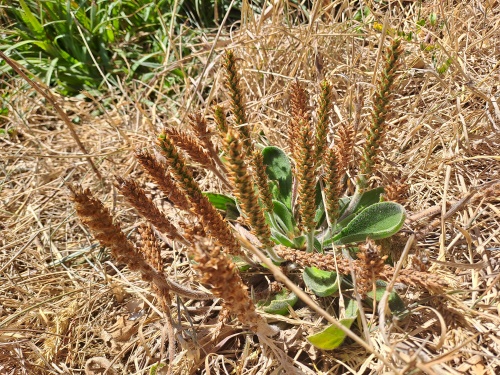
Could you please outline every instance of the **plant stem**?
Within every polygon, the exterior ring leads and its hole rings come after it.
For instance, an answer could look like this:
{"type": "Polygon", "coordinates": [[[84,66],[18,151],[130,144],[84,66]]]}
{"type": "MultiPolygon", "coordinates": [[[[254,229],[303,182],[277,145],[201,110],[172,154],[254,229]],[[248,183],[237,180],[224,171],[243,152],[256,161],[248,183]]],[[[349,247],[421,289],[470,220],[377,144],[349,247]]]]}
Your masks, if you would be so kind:
{"type": "Polygon", "coordinates": [[[307,232],[306,236],[307,240],[307,247],[306,252],[308,253],[312,253],[314,250],[314,229],[312,230],[307,232]]]}

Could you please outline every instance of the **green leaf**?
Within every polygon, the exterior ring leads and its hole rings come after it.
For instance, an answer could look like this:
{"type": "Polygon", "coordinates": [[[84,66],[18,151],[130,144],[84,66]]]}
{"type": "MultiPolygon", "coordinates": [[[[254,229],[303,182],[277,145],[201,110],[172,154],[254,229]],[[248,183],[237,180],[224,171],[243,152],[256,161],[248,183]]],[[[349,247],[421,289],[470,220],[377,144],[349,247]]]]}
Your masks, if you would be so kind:
{"type": "Polygon", "coordinates": [[[433,26],[436,24],[437,20],[437,14],[433,12],[433,13],[430,14],[429,17],[430,24],[433,26]]]}
{"type": "Polygon", "coordinates": [[[291,236],[294,234],[295,226],[295,221],[290,210],[286,206],[286,205],[279,201],[273,199],[273,214],[276,221],[280,227],[281,230],[288,235],[291,236]]]}
{"type": "MultiPolygon", "coordinates": [[[[372,205],[381,201],[381,197],[384,192],[383,187],[380,187],[364,192],[361,196],[351,215],[345,218],[341,221],[337,223],[338,228],[343,228],[359,213],[368,207],[372,205]]],[[[344,197],[339,200],[340,217],[348,206],[352,198],[352,197],[344,197]]]]}
{"type": "Polygon", "coordinates": [[[229,220],[233,220],[237,219],[240,215],[235,199],[223,194],[207,192],[202,193],[207,197],[209,201],[215,208],[226,212],[226,218],[229,220]]]}
{"type": "Polygon", "coordinates": [[[241,257],[237,256],[232,256],[231,259],[233,262],[238,268],[240,272],[244,272],[248,270],[250,267],[250,265],[244,260],[241,257]]]}
{"type": "MultiPolygon", "coordinates": [[[[320,349],[327,350],[331,350],[335,349],[341,345],[345,339],[346,335],[341,329],[332,325],[318,333],[307,337],[307,339],[311,344],[320,349]]],[[[350,328],[356,317],[352,317],[350,318],[346,318],[339,321],[345,328],[350,328]]]]}
{"type": "Polygon", "coordinates": [[[365,241],[368,237],[372,239],[380,239],[390,237],[399,231],[404,223],[406,217],[404,208],[399,204],[392,202],[381,202],[370,206],[364,210],[351,221],[341,232],[334,236],[333,241],[338,244],[346,244],[354,242],[360,242],[365,241]]]}
{"type": "Polygon", "coordinates": [[[293,293],[289,292],[284,288],[280,293],[276,294],[272,300],[263,306],[264,311],[271,314],[286,315],[289,311],[288,306],[293,307],[296,303],[298,301],[298,297],[293,293]]]}
{"type": "Polygon", "coordinates": [[[291,165],[289,160],[285,153],[280,148],[272,146],[263,148],[262,152],[264,164],[267,166],[266,171],[269,179],[278,183],[278,189],[279,195],[277,198],[291,210],[292,182],[292,178],[291,165]]]}
{"type": "Polygon", "coordinates": [[[303,274],[303,279],[307,287],[313,291],[317,296],[322,297],[326,297],[331,295],[338,291],[338,277],[336,272],[328,271],[321,270],[315,267],[305,267],[303,274]]]}
{"type": "MultiPolygon", "coordinates": [[[[406,307],[404,302],[397,293],[393,291],[389,295],[388,301],[388,305],[391,311],[395,315],[402,315],[406,311],[406,307]]],[[[386,290],[387,283],[378,279],[376,282],[375,296],[375,300],[379,303],[386,290]]],[[[372,305],[371,301],[373,298],[373,291],[367,292],[367,299],[369,304],[372,305]]]]}
{"type": "Polygon", "coordinates": [[[291,240],[285,235],[278,230],[271,227],[271,239],[275,242],[290,248],[297,248],[294,242],[291,240]]]}
{"type": "Polygon", "coordinates": [[[33,34],[37,40],[47,40],[46,35],[44,29],[42,25],[35,16],[30,9],[24,0],[18,0],[22,8],[22,12],[18,12],[23,21],[33,34]]]}

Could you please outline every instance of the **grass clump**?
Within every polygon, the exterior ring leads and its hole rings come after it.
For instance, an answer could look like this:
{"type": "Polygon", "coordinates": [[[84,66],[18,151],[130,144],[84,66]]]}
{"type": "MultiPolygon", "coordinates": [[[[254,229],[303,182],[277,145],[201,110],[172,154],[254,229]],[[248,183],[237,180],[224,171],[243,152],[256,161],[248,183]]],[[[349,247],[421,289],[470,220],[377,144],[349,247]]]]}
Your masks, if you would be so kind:
{"type": "MultiPolygon", "coordinates": [[[[92,1],[71,2],[60,0],[41,1],[20,0],[4,7],[3,14],[3,22],[10,25],[9,29],[3,30],[6,34],[2,49],[9,55],[49,85],[54,86],[64,95],[75,95],[84,90],[92,92],[107,90],[106,81],[114,86],[121,82],[136,79],[147,81],[152,78],[155,72],[165,64],[172,61],[165,61],[169,42],[169,26],[172,21],[172,0],[150,1],[138,1],[126,0],[111,2],[102,0],[92,1]]],[[[183,71],[178,69],[164,82],[167,87],[183,81],[183,71]]],[[[8,71],[7,66],[2,66],[2,71],[8,71]]]]}

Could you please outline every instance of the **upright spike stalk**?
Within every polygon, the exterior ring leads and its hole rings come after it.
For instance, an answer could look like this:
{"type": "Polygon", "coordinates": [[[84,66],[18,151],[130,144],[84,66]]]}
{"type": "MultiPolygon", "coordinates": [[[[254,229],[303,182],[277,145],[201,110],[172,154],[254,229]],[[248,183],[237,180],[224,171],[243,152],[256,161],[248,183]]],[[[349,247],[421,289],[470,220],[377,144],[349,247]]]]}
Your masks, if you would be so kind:
{"type": "Polygon", "coordinates": [[[227,154],[229,177],[235,188],[234,193],[240,203],[244,213],[245,213],[255,234],[270,255],[274,260],[279,261],[280,259],[274,256],[273,248],[274,244],[271,238],[270,226],[266,223],[263,209],[259,204],[252,179],[249,173],[248,167],[243,160],[242,142],[238,134],[231,130],[229,130],[224,141],[227,154]]]}
{"type": "Polygon", "coordinates": [[[392,97],[392,86],[394,82],[399,64],[399,58],[403,51],[401,47],[401,40],[395,39],[387,51],[387,56],[384,67],[377,85],[376,91],[374,96],[370,126],[366,129],[366,141],[363,148],[361,164],[357,179],[356,190],[347,208],[344,212],[340,220],[351,214],[359,202],[362,194],[368,185],[368,179],[372,172],[377,159],[383,137],[386,131],[386,122],[388,111],[390,104],[389,102],[392,97]]]}
{"type": "Polygon", "coordinates": [[[315,204],[315,192],[317,172],[317,165],[314,158],[314,141],[310,124],[303,121],[299,122],[300,128],[300,132],[298,156],[297,176],[298,184],[298,199],[300,219],[300,224],[307,236],[307,251],[312,253],[314,246],[315,214],[316,209],[315,204]]]}

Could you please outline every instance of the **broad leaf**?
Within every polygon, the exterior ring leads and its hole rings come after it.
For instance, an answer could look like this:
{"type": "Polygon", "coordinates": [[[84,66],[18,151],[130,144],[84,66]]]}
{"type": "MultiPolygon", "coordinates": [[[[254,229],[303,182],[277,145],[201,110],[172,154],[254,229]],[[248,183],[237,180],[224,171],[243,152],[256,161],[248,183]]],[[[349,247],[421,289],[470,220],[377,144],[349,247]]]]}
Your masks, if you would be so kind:
{"type": "Polygon", "coordinates": [[[364,241],[368,238],[375,239],[380,239],[390,237],[399,231],[404,223],[406,217],[404,208],[399,204],[392,202],[380,202],[370,206],[357,215],[345,228],[333,238],[334,243],[345,244],[364,241]]]}
{"type": "MultiPolygon", "coordinates": [[[[364,192],[361,196],[358,203],[351,214],[336,225],[340,228],[344,228],[355,216],[366,208],[372,205],[380,202],[381,196],[384,192],[383,187],[380,187],[364,192]]],[[[348,206],[352,198],[352,197],[344,197],[339,200],[340,217],[348,206]]]]}
{"type": "Polygon", "coordinates": [[[266,171],[269,179],[272,180],[277,181],[279,195],[278,199],[283,203],[291,210],[292,180],[291,164],[287,156],[280,148],[272,146],[263,148],[262,152],[264,164],[267,166],[266,171]]]}
{"type": "MultiPolygon", "coordinates": [[[[331,325],[331,326],[316,334],[307,337],[308,341],[316,347],[320,349],[327,350],[331,350],[335,349],[341,345],[345,339],[346,335],[343,331],[335,326],[331,325]]],[[[349,300],[348,304],[346,308],[346,318],[340,320],[340,322],[345,328],[350,328],[352,324],[357,318],[358,310],[357,302],[354,300],[349,300]]]]}
{"type": "Polygon", "coordinates": [[[291,240],[279,230],[272,228],[271,229],[271,238],[275,243],[283,245],[290,248],[297,248],[294,242],[291,240]]]}
{"type": "MultiPolygon", "coordinates": [[[[388,303],[389,308],[394,315],[402,315],[406,311],[406,307],[403,301],[397,293],[393,291],[389,294],[388,303]]],[[[377,302],[381,302],[380,301],[386,290],[387,283],[378,279],[376,282],[375,298],[377,302]]],[[[373,298],[373,291],[370,291],[367,295],[368,302],[370,305],[373,298]]]]}
{"type": "Polygon", "coordinates": [[[296,303],[298,301],[298,297],[293,293],[289,293],[285,288],[281,292],[274,296],[274,298],[263,306],[264,311],[268,313],[273,314],[285,315],[289,313],[288,305],[289,306],[293,307],[296,303]]]}
{"type": "Polygon", "coordinates": [[[280,226],[280,229],[289,236],[293,236],[294,232],[295,225],[295,221],[289,209],[284,204],[277,200],[273,200],[273,204],[274,208],[273,213],[275,219],[280,226]]]}
{"type": "Polygon", "coordinates": [[[315,267],[306,267],[303,272],[303,279],[307,287],[313,291],[317,296],[322,297],[326,297],[331,295],[338,291],[338,277],[336,272],[328,271],[321,270],[315,267]]]}
{"type": "Polygon", "coordinates": [[[230,220],[236,220],[240,215],[239,211],[237,207],[236,201],[232,198],[223,194],[204,192],[203,194],[207,197],[209,201],[215,208],[226,212],[226,218],[230,220]]]}

